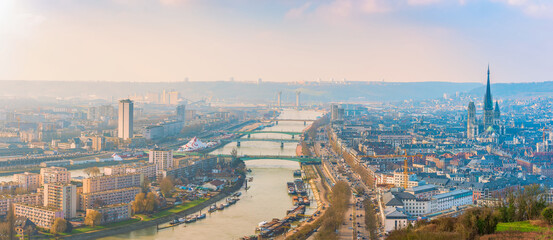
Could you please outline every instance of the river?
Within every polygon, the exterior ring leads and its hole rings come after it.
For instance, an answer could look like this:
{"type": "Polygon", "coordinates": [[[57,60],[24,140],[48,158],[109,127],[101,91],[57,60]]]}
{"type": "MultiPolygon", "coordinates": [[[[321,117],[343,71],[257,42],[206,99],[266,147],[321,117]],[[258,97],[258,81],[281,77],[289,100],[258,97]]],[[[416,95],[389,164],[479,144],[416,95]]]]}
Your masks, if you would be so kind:
{"type": "MultiPolygon", "coordinates": [[[[253,177],[253,181],[248,183],[250,187],[249,191],[242,190],[241,200],[234,205],[222,211],[217,211],[209,215],[206,219],[190,224],[185,224],[172,228],[156,231],[156,227],[152,227],[104,238],[109,240],[122,239],[139,239],[143,240],[160,239],[188,239],[201,240],[224,239],[237,239],[243,236],[255,234],[255,228],[261,221],[269,221],[273,218],[282,218],[286,216],[286,210],[293,208],[291,197],[287,193],[286,182],[293,181],[293,171],[299,168],[299,164],[295,162],[282,160],[267,160],[255,160],[246,162],[247,167],[252,170],[247,177],[253,177]]],[[[241,147],[236,147],[236,143],[230,143],[214,151],[214,153],[222,153],[229,154],[233,148],[237,148],[239,155],[280,155],[295,156],[296,143],[285,143],[282,149],[279,142],[271,142],[247,141],[241,143],[241,147]]],[[[281,113],[280,119],[314,119],[322,114],[316,111],[306,111],[286,110],[281,113]]],[[[265,128],[264,131],[300,131],[306,128],[303,122],[279,122],[279,124],[271,127],[265,128]]],[[[291,138],[291,136],[283,134],[264,133],[251,135],[251,138],[269,138],[274,139],[291,138]]],[[[311,205],[305,214],[311,214],[316,207],[316,201],[312,201],[311,205]]]]}

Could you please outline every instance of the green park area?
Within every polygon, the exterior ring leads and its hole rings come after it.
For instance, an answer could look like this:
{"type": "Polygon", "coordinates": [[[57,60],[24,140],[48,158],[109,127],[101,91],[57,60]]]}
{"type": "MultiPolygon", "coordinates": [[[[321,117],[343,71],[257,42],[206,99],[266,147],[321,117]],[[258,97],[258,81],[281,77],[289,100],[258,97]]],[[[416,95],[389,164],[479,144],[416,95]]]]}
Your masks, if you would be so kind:
{"type": "Polygon", "coordinates": [[[546,227],[538,226],[533,224],[529,221],[519,221],[517,222],[501,222],[497,224],[496,230],[497,232],[510,231],[531,232],[541,232],[549,230],[553,230],[553,227],[546,227]]]}

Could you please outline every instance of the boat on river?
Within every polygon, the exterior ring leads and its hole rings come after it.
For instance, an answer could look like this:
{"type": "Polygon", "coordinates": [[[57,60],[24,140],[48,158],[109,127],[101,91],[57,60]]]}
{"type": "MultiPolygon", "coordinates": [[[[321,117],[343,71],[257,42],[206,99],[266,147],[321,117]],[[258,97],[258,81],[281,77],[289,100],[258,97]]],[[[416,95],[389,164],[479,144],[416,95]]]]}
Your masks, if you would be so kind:
{"type": "Polygon", "coordinates": [[[302,195],[306,195],[307,193],[304,186],[304,182],[300,179],[295,179],[297,180],[294,180],[295,187],[296,189],[296,193],[302,195]]]}
{"type": "Polygon", "coordinates": [[[296,190],[295,185],[293,182],[287,182],[288,195],[289,194],[296,194],[296,190]]]}
{"type": "Polygon", "coordinates": [[[215,204],[209,207],[211,208],[207,211],[210,213],[211,213],[217,210],[217,208],[215,204]]]}

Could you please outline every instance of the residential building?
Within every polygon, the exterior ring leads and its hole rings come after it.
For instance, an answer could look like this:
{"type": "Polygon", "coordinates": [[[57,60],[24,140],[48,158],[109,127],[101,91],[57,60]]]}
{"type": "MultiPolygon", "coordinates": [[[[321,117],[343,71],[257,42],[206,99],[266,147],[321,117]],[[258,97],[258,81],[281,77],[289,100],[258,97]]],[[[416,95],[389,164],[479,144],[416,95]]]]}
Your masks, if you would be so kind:
{"type": "Polygon", "coordinates": [[[107,175],[88,178],[83,179],[83,193],[88,193],[105,191],[124,188],[135,187],[141,187],[143,180],[143,175],[139,173],[131,173],[133,174],[111,175],[107,175]]]}
{"type": "Polygon", "coordinates": [[[120,204],[108,205],[96,208],[92,208],[86,209],[86,214],[88,215],[90,211],[94,210],[101,213],[101,217],[100,224],[106,224],[123,221],[131,218],[132,212],[130,203],[122,203],[120,204]]]}
{"type": "Polygon", "coordinates": [[[60,167],[48,167],[46,168],[41,168],[40,173],[40,185],[57,183],[65,184],[70,183],[71,179],[71,174],[66,168],[60,167]]]}
{"type": "Polygon", "coordinates": [[[19,203],[31,205],[42,205],[43,198],[43,194],[39,193],[34,193],[30,194],[8,195],[1,195],[0,198],[0,215],[5,215],[8,211],[11,204],[19,203]]]}
{"type": "Polygon", "coordinates": [[[38,226],[43,228],[50,229],[54,222],[55,218],[64,218],[64,213],[62,210],[50,207],[46,207],[37,205],[29,205],[20,203],[16,203],[14,206],[14,212],[16,216],[26,217],[31,221],[38,226]]]}
{"type": "Polygon", "coordinates": [[[157,171],[164,170],[172,169],[174,165],[173,157],[173,153],[172,150],[163,150],[156,148],[149,151],[149,163],[156,165],[157,169],[157,171]]]}
{"type": "Polygon", "coordinates": [[[176,113],[177,121],[179,121],[183,123],[183,127],[185,125],[186,115],[186,105],[184,104],[179,104],[176,109],[176,113]]]}
{"type": "Polygon", "coordinates": [[[94,151],[104,151],[106,147],[106,141],[105,137],[101,136],[93,136],[95,137],[91,137],[92,141],[92,145],[91,149],[94,151]]]}
{"type": "Polygon", "coordinates": [[[125,164],[106,167],[104,167],[104,174],[107,175],[132,174],[130,173],[140,173],[144,175],[144,177],[148,177],[151,181],[156,179],[156,165],[147,163],[133,163],[131,164],[125,164]]]}
{"type": "Polygon", "coordinates": [[[79,195],[79,205],[78,209],[84,211],[87,209],[92,208],[96,203],[101,202],[103,206],[109,205],[125,203],[129,203],[134,201],[136,195],[141,192],[141,187],[130,187],[128,188],[116,189],[112,190],[96,192],[83,193],[79,195]]]}
{"type": "Polygon", "coordinates": [[[44,184],[44,196],[43,205],[47,207],[57,208],[63,211],[65,218],[70,219],[76,217],[77,203],[77,190],[75,185],[54,183],[55,184],[44,184]]]}
{"type": "Polygon", "coordinates": [[[40,185],[40,174],[35,173],[23,172],[25,173],[14,174],[13,177],[13,181],[19,183],[21,187],[29,191],[35,191],[40,185]]]}
{"type": "Polygon", "coordinates": [[[431,205],[432,209],[431,212],[437,212],[449,209],[455,206],[459,206],[473,204],[473,192],[469,190],[464,190],[458,189],[450,192],[436,195],[432,196],[431,201],[432,201],[431,205]]]}

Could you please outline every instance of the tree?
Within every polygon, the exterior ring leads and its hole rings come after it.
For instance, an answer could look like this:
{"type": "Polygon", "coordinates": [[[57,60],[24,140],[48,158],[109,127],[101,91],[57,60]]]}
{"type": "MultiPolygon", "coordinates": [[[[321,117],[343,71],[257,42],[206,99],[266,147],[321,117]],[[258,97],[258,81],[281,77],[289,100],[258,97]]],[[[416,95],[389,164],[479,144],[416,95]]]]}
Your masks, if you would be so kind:
{"type": "Polygon", "coordinates": [[[149,191],[151,181],[150,180],[148,177],[145,177],[143,182],[141,186],[143,194],[144,193],[148,193],[149,191]]]}
{"type": "Polygon", "coordinates": [[[7,236],[9,240],[15,239],[15,216],[13,203],[12,205],[11,203],[8,212],[8,214],[6,218],[8,227],[7,236]]]}
{"type": "Polygon", "coordinates": [[[140,193],[135,196],[135,199],[132,203],[132,209],[134,213],[140,213],[144,211],[144,205],[145,195],[144,193],[140,193]]]}
{"type": "Polygon", "coordinates": [[[90,167],[85,169],[84,168],[84,172],[90,177],[91,176],[96,176],[100,175],[100,169],[97,167],[90,167]]]}
{"type": "Polygon", "coordinates": [[[151,192],[149,192],[146,197],[144,207],[144,211],[150,213],[154,211],[157,204],[156,203],[156,199],[155,195],[151,192]]]}
{"type": "Polygon", "coordinates": [[[553,224],[553,207],[548,207],[544,209],[543,210],[541,213],[542,217],[550,224],[553,224]]]}
{"type": "Polygon", "coordinates": [[[235,148],[233,148],[230,153],[230,154],[232,158],[232,160],[236,159],[238,155],[237,149],[235,148]]]}
{"type": "Polygon", "coordinates": [[[163,178],[160,183],[160,187],[161,191],[165,197],[169,197],[174,188],[173,181],[172,183],[171,179],[166,177],[167,178],[163,178]]]}
{"type": "Polygon", "coordinates": [[[51,227],[50,232],[54,234],[62,233],[66,231],[67,227],[67,222],[65,219],[61,218],[56,218],[54,221],[53,225],[51,227]]]}
{"type": "Polygon", "coordinates": [[[96,208],[104,206],[105,204],[104,200],[103,200],[99,198],[97,200],[96,198],[93,202],[93,208],[96,208]]]}
{"type": "Polygon", "coordinates": [[[100,224],[102,215],[101,213],[95,210],[89,210],[86,215],[84,223],[89,226],[94,227],[100,224]]]}

